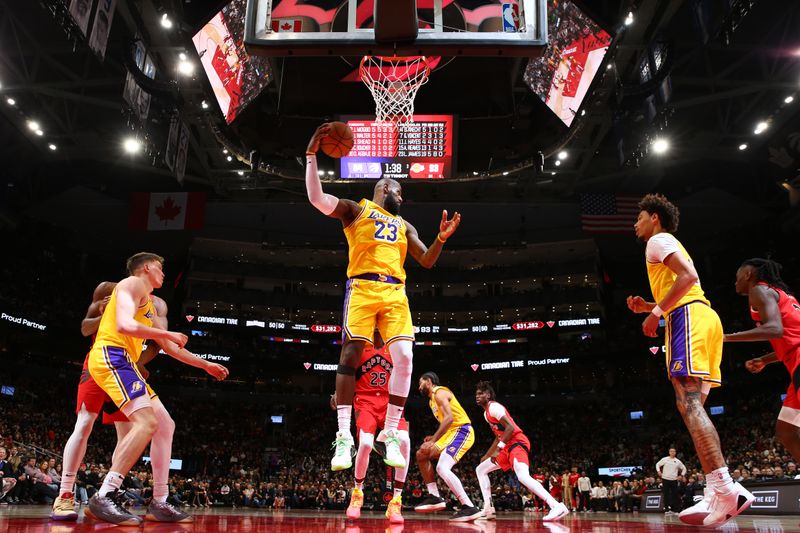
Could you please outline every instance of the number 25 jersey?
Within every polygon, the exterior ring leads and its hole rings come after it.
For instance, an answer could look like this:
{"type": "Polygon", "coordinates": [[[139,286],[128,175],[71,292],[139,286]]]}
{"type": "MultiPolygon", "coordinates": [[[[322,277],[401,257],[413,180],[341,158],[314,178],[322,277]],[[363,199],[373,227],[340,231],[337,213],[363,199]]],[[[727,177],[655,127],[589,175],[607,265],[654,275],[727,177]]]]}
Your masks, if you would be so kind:
{"type": "Polygon", "coordinates": [[[362,353],[359,367],[357,368],[355,394],[360,397],[367,396],[386,396],[388,399],[388,385],[393,366],[391,357],[386,346],[383,346],[380,350],[376,350],[372,347],[365,347],[362,353]]]}
{"type": "Polygon", "coordinates": [[[401,217],[392,215],[370,200],[362,199],[358,204],[363,208],[354,221],[344,229],[349,248],[349,262],[347,272],[348,278],[367,273],[381,274],[397,278],[404,282],[406,278],[404,263],[407,251],[406,225],[401,217]]]}

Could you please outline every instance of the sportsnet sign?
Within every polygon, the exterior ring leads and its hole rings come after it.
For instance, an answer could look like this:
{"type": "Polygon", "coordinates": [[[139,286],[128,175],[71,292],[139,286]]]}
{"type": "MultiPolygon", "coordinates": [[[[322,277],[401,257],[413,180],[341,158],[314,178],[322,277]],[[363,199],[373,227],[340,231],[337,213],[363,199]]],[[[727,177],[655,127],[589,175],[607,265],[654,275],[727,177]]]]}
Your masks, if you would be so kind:
{"type": "Polygon", "coordinates": [[[642,470],[642,466],[623,466],[619,467],[604,467],[598,468],[598,475],[604,476],[619,477],[627,477],[632,476],[634,472],[638,470],[642,470]]]}

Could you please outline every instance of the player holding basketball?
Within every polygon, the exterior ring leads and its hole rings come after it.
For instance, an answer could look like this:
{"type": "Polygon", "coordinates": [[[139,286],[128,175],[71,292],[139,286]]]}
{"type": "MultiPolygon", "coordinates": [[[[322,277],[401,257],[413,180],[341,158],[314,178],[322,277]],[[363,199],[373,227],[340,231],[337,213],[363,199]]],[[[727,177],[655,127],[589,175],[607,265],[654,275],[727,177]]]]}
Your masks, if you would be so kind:
{"type": "Polygon", "coordinates": [[[639,203],[640,214],[634,227],[636,236],[646,242],[646,263],[651,290],[656,301],[648,302],[639,296],[628,296],[627,305],[634,313],[648,313],[641,327],[646,336],[656,337],[659,321],[663,315],[666,320],[666,353],[667,372],[675,391],[677,407],[687,427],[709,484],[715,493],[709,505],[703,501],[681,512],[678,517],[683,521],[694,525],[719,526],[749,507],[754,498],[750,492],[730,477],[721,448],[718,433],[703,407],[703,395],[708,393],[709,388],[721,384],[719,365],[721,361],[723,336],[720,320],[703,293],[696,270],[688,253],[672,233],[678,229],[679,210],[663,196],[658,194],[648,194],[639,203]]]}
{"type": "MultiPolygon", "coordinates": [[[[130,275],[115,286],[100,320],[96,337],[89,355],[88,368],[92,378],[131,422],[130,429],[118,445],[109,471],[99,491],[89,500],[89,512],[95,518],[120,525],[139,525],[143,520],[121,507],[112,495],[118,491],[125,476],[140,456],[146,445],[152,440],[151,451],[154,474],[168,472],[174,423],[163,405],[149,386],[136,366],[145,339],[153,339],[169,354],[184,363],[204,369],[218,379],[224,379],[228,373],[226,368],[200,359],[183,348],[187,340],[186,335],[154,327],[156,312],[151,295],[153,289],[160,288],[163,282],[163,257],[149,253],[138,253],[128,259],[127,268],[130,275]]],[[[148,508],[147,519],[182,522],[191,521],[191,517],[176,509],[166,502],[168,488],[165,480],[155,480],[153,500],[148,508]]]]}
{"type": "Polygon", "coordinates": [[[535,495],[546,502],[551,511],[543,517],[544,521],[558,520],[569,513],[567,506],[552,497],[540,482],[531,477],[529,460],[530,442],[528,438],[516,424],[506,408],[496,400],[495,392],[487,381],[479,381],[476,386],[476,403],[484,409],[484,417],[495,435],[494,441],[482,458],[476,472],[484,502],[480,518],[485,519],[495,519],[495,511],[492,501],[489,473],[501,469],[505,472],[513,470],[519,481],[535,495]]]}
{"type": "Polygon", "coordinates": [[[372,200],[363,199],[359,202],[339,198],[323,192],[317,169],[316,154],[322,140],[330,130],[329,124],[324,124],[316,130],[307,147],[306,185],[309,201],[321,212],[342,222],[349,249],[348,279],[343,314],[343,344],[336,378],[336,396],[338,427],[335,443],[335,454],[331,462],[332,471],[343,470],[352,466],[351,451],[355,443],[350,431],[356,372],[364,346],[372,341],[372,335],[376,326],[387,345],[394,365],[388,386],[389,396],[384,429],[378,434],[377,441],[386,443],[385,464],[397,468],[405,468],[407,463],[401,452],[397,433],[411,381],[414,332],[406,292],[404,263],[407,251],[424,267],[431,268],[436,262],[446,241],[456,230],[460,222],[459,212],[449,219],[443,210],[439,234],[429,248],[421,241],[415,227],[398,215],[402,202],[401,186],[396,181],[384,178],[376,183],[372,200]]]}
{"type": "Polygon", "coordinates": [[[475,438],[470,419],[452,392],[446,387],[441,386],[438,376],[432,372],[427,372],[419,378],[419,392],[429,399],[429,405],[435,418],[439,423],[437,430],[433,435],[426,436],[416,455],[417,463],[429,494],[420,504],[415,507],[415,511],[427,513],[445,509],[446,503],[439,493],[431,460],[438,458],[436,471],[462,505],[461,509],[449,519],[455,522],[465,522],[474,520],[480,516],[482,512],[471,501],[458,477],[452,471],[453,467],[473,445],[475,438]]]}
{"type": "Polygon", "coordinates": [[[800,460],[800,400],[797,395],[800,385],[800,305],[795,297],[788,292],[788,287],[780,277],[781,265],[769,259],[753,258],[743,262],[736,274],[736,292],[743,296],[748,296],[751,316],[758,326],[749,330],[727,334],[724,338],[725,342],[740,342],[769,341],[773,349],[772,353],[746,361],[746,368],[753,373],[761,372],[766,365],[779,361],[784,364],[791,378],[784,401],[776,422],[776,436],[796,461],[800,460]]]}
{"type": "MultiPolygon", "coordinates": [[[[359,445],[355,465],[355,485],[346,514],[347,518],[355,519],[359,518],[363,504],[363,484],[368,470],[370,454],[373,448],[376,429],[384,426],[388,396],[388,384],[393,368],[391,357],[377,330],[374,335],[373,347],[363,349],[357,375],[354,402],[354,413],[359,445]]],[[[391,523],[403,523],[402,508],[402,493],[405,483],[408,467],[395,469],[393,496],[387,507],[386,516],[391,523]]],[[[407,420],[401,418],[398,428],[401,452],[408,464],[411,446],[407,420]]],[[[336,409],[335,398],[332,398],[332,407],[336,409]]]]}

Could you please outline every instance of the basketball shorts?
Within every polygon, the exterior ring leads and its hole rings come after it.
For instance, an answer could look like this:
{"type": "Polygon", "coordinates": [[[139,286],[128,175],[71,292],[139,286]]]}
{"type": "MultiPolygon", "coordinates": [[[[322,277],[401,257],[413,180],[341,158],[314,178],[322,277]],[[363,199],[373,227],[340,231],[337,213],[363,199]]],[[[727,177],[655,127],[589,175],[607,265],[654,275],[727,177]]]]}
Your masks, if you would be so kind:
{"type": "Polygon", "coordinates": [[[97,414],[101,413],[105,402],[110,400],[107,394],[95,383],[90,374],[88,368],[84,367],[80,377],[77,393],[76,409],[75,410],[76,414],[80,412],[82,406],[85,405],[87,412],[97,414]]]}
{"type": "Polygon", "coordinates": [[[470,423],[458,426],[453,426],[441,437],[435,443],[436,448],[441,452],[451,456],[457,462],[461,459],[466,452],[473,446],[475,439],[475,433],[470,423]]]}
{"type": "Polygon", "coordinates": [[[414,331],[405,285],[358,279],[351,279],[347,281],[343,311],[343,340],[363,340],[372,343],[376,325],[386,345],[401,339],[414,341],[414,331]]]}
{"type": "Polygon", "coordinates": [[[146,396],[151,399],[157,396],[141,375],[129,355],[123,348],[112,346],[94,346],[90,352],[88,366],[92,378],[102,390],[106,393],[117,408],[122,410],[128,403],[140,397],[146,396]]]}
{"type": "Polygon", "coordinates": [[[505,473],[513,468],[515,458],[520,463],[530,466],[529,458],[530,448],[530,443],[527,437],[523,436],[506,444],[494,461],[505,473]]]}
{"type": "Polygon", "coordinates": [[[719,317],[711,307],[700,302],[692,302],[675,309],[668,314],[666,325],[666,356],[667,372],[669,377],[686,376],[697,377],[710,384],[711,388],[721,386],[720,366],[722,357],[723,339],[723,331],[719,317]]]}
{"type": "MultiPolygon", "coordinates": [[[[353,408],[357,435],[363,432],[375,435],[378,429],[384,427],[388,402],[388,395],[376,396],[355,395],[353,408]]],[[[398,429],[408,431],[409,427],[408,422],[402,416],[398,425],[398,429]]]]}

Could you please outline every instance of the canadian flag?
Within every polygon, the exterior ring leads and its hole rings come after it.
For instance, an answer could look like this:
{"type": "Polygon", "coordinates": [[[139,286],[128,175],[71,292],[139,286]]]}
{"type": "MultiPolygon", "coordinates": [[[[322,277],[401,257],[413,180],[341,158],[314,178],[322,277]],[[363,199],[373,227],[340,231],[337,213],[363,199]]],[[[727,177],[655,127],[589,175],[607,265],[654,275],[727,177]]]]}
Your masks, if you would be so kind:
{"type": "Polygon", "coordinates": [[[302,19],[273,19],[271,22],[271,27],[272,31],[276,33],[291,32],[302,32],[302,19]]]}
{"type": "Polygon", "coordinates": [[[150,231],[169,230],[200,229],[203,224],[206,200],[206,193],[170,192],[172,193],[132,193],[130,202],[129,221],[130,229],[146,230],[150,231]]]}

